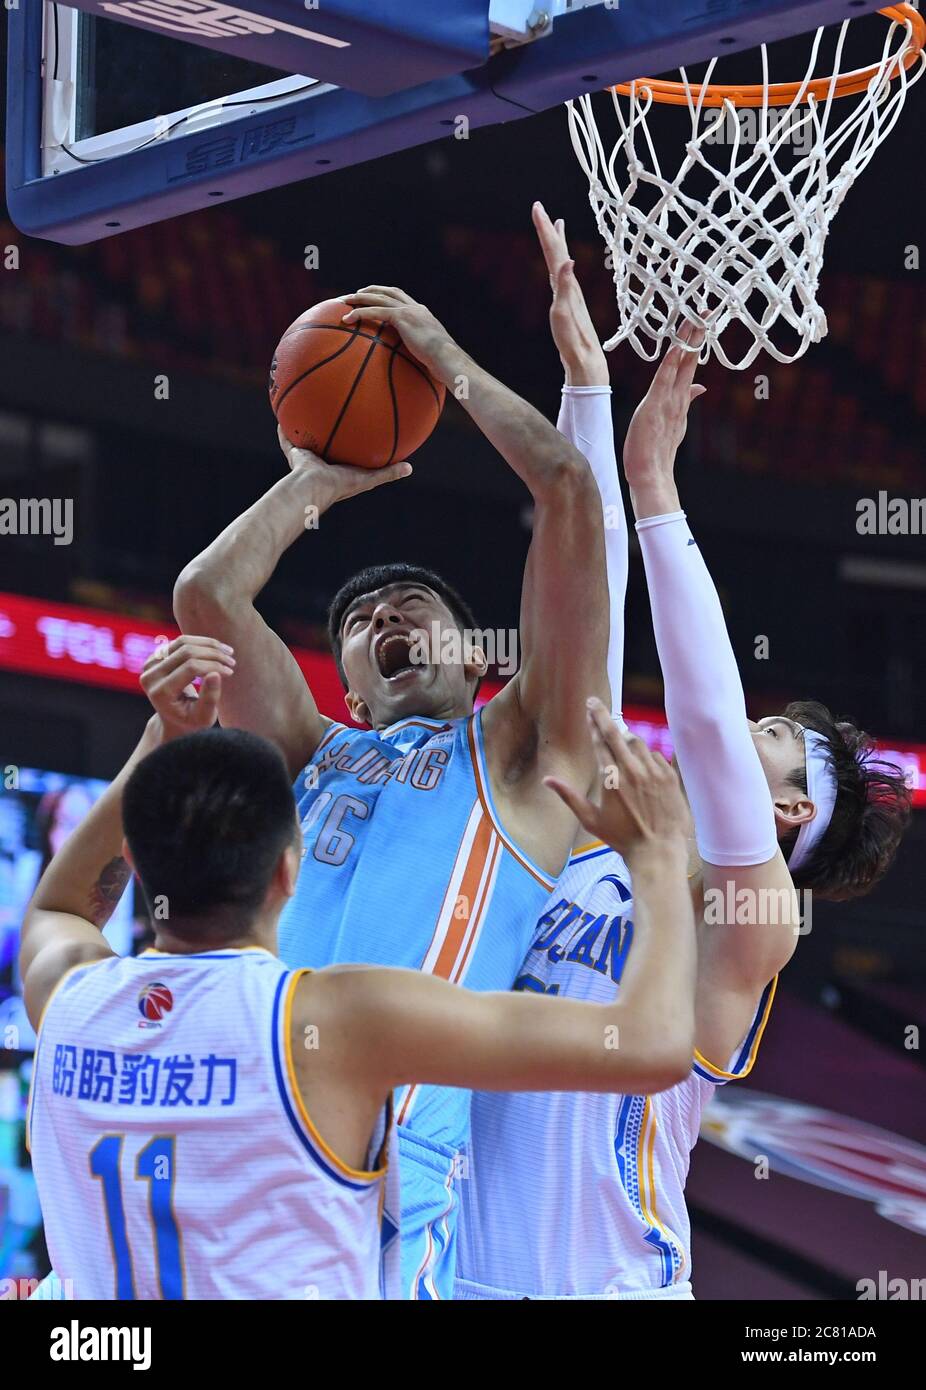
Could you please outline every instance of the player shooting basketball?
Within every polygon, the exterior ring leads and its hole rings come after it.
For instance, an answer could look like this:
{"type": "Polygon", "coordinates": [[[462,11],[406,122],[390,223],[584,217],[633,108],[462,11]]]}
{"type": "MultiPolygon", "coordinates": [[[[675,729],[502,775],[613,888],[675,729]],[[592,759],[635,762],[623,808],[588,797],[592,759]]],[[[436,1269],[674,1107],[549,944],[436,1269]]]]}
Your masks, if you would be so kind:
{"type": "Polygon", "coordinates": [[[416,971],[348,967],[290,972],[277,957],[277,921],[297,882],[302,844],[287,771],[276,748],[252,734],[210,728],[223,680],[232,678],[231,653],[214,639],[197,638],[148,663],[142,681],[157,710],[125,767],[46,869],[22,929],[21,962],[28,1014],[39,1033],[30,1110],[31,1148],[55,1278],[78,1299],[370,1299],[400,1296],[395,1274],[397,1201],[392,1088],[418,1079],[448,1086],[667,1087],[687,1070],[693,1026],[694,934],[685,881],[685,808],[676,773],[638,740],[625,738],[595,701],[585,734],[606,784],[601,816],[638,882],[641,928],[630,994],[604,1007],[461,989],[416,971]],[[137,958],[116,956],[100,932],[134,868],[148,905],[156,946],[137,958]]]}
{"type": "MultiPolygon", "coordinates": [[[[474,715],[474,696],[487,667],[484,653],[464,640],[477,627],[462,598],[437,575],[403,563],[366,570],[348,581],[330,604],[330,634],[351,715],[365,728],[352,728],[321,716],[293,658],[253,606],[285,550],[303,535],[307,505],[323,514],[339,500],[410,471],[399,465],[375,473],[326,463],[282,441],[291,471],[182,572],[175,590],[176,617],[185,633],[206,632],[234,647],[238,667],[222,689],[221,722],[262,734],[280,747],[295,782],[306,851],[294,901],[281,918],[280,953],[290,965],[315,966],[354,961],[410,966],[480,990],[510,988],[531,939],[536,918],[567,858],[577,830],[573,812],[543,785],[550,774],[585,790],[595,774],[583,721],[586,696],[607,696],[607,595],[601,503],[587,461],[541,414],[474,364],[427,309],[398,289],[372,287],[347,299],[346,321],[383,320],[398,329],[407,349],[446,387],[465,377],[464,409],[530,490],[535,505],[533,535],[524,575],[520,630],[521,668],[504,689],[474,715]],[[465,644],[454,662],[428,647],[435,629],[461,633],[465,644]]],[[[468,1133],[470,1097],[459,1091],[411,1088],[398,1100],[403,1177],[403,1270],[408,1297],[450,1297],[452,1290],[459,1155],[468,1133]]]]}
{"type": "MultiPolygon", "coordinates": [[[[838,900],[867,892],[890,865],[909,816],[911,799],[899,770],[872,757],[868,737],[815,702],[801,702],[755,724],[747,720],[742,686],[714,586],[682,513],[674,479],[675,456],[685,434],[689,406],[703,389],[693,385],[698,354],[675,348],[667,354],[630,427],[623,452],[648,584],[668,717],[691,809],[695,837],[688,872],[698,928],[695,1064],[687,1080],[658,1097],[475,1095],[468,1183],[464,1187],[457,1297],[691,1298],[689,1236],[683,1186],[702,1108],[714,1085],[747,1074],[754,1060],[777,977],[796,947],[800,921],[792,884],[838,900]],[[733,918],[705,910],[716,901],[738,904],[733,918]]],[[[587,1000],[612,997],[633,950],[633,876],[602,843],[597,813],[575,800],[576,813],[597,842],[577,849],[538,922],[536,938],[522,969],[519,986],[587,1000]]],[[[610,677],[615,710],[619,709],[627,537],[616,470],[608,397],[608,368],[570,264],[563,229],[538,216],[538,227],[555,291],[550,323],[568,375],[597,385],[584,408],[584,446],[610,510],[606,539],[611,597],[610,677]]]]}

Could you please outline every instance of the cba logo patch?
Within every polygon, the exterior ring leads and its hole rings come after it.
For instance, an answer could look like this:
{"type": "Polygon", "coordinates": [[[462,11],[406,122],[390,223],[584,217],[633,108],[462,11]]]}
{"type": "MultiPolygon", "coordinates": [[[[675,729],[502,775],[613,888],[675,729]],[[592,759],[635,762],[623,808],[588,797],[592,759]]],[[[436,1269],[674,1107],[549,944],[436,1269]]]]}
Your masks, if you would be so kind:
{"type": "Polygon", "coordinates": [[[926,1235],[926,1148],[910,1139],[832,1111],[772,1095],[726,1087],[713,1098],[703,1116],[701,1137],[752,1162],[757,1154],[767,1155],[773,1171],[871,1203],[881,1217],[921,1235],[926,1235]]]}
{"type": "Polygon", "coordinates": [[[173,1009],[173,997],[169,988],[162,983],[156,982],[144,987],[139,995],[138,1006],[143,1022],[138,1026],[156,1026],[173,1009]]]}

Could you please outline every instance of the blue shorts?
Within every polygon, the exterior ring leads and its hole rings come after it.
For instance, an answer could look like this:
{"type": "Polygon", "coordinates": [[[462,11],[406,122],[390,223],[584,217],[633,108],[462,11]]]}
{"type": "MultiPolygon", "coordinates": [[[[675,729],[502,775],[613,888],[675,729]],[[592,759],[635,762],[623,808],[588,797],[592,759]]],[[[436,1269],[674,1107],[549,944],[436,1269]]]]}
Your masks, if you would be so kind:
{"type": "Polygon", "coordinates": [[[397,1128],[401,1189],[401,1271],[403,1298],[415,1300],[452,1300],[456,1259],[456,1237],[459,1203],[455,1187],[458,1164],[457,1152],[450,1147],[425,1138],[402,1125],[397,1128]]]}

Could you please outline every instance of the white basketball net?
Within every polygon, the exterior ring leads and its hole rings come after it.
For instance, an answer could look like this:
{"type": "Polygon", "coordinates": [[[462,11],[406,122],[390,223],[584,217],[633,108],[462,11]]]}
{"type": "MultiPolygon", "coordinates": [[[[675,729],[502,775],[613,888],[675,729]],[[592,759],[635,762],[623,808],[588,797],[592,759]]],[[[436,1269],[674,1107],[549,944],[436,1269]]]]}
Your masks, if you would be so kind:
{"type": "Polygon", "coordinates": [[[682,163],[674,177],[663,174],[647,121],[656,102],[643,81],[633,83],[630,97],[610,92],[620,132],[610,157],[605,151],[589,94],[567,104],[573,145],[590,182],[590,201],[613,264],[620,328],[604,345],[607,350],[628,339],[640,356],[654,361],[687,320],[706,329],[702,358],[714,353],[727,368],[745,369],[763,349],[780,362],[794,361],[827,334],[826,316],[816,299],[826,237],[832,220],[850,188],[897,122],[909,88],[926,66],[924,54],[907,70],[901,60],[914,43],[911,23],[890,23],[880,61],[865,91],[854,97],[835,98],[849,21],[840,27],[833,76],[822,99],[810,92],[824,30],[817,30],[806,75],[790,106],[770,106],[767,48],[762,46],[763,101],[751,111],[758,137],[752,145],[743,137],[736,108],[728,99],[722,108],[703,106],[716,58],[709,66],[697,98],[683,68],[691,132],[682,163]],[[753,340],[741,356],[730,359],[721,338],[734,324],[744,325],[753,340]],[[694,197],[689,185],[705,170],[713,190],[706,196],[694,197]],[[717,143],[724,128],[734,133],[717,143]]]}

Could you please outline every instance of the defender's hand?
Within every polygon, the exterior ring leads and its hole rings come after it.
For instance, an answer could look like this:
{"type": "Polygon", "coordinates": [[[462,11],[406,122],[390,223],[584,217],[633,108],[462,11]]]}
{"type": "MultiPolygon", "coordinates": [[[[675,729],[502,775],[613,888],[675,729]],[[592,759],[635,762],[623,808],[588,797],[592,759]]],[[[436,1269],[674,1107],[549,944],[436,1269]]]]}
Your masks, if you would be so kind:
{"type": "Polygon", "coordinates": [[[437,379],[441,380],[448,350],[459,354],[459,349],[445,328],[425,306],[416,302],[404,291],[395,287],[371,285],[343,298],[353,307],[344,317],[344,322],[349,324],[361,321],[381,321],[391,324],[400,335],[406,347],[437,379]]]}
{"type": "Polygon", "coordinates": [[[676,453],[685,436],[690,404],[706,391],[705,387],[693,384],[698,362],[698,350],[704,339],[703,332],[686,323],[678,335],[691,346],[691,350],[675,347],[666,352],[648,392],[633,416],[624,444],[624,469],[628,484],[633,490],[651,483],[672,482],[676,453]]]}
{"type": "Polygon", "coordinates": [[[607,359],[600,344],[581,288],[575,275],[566,240],[563,219],[552,222],[542,204],[536,201],[532,209],[532,218],[550,278],[553,297],[550,312],[551,332],[565,371],[568,385],[608,385],[610,380],[607,359]]]}
{"type": "Polygon", "coordinates": [[[598,699],[591,699],[588,706],[588,720],[601,778],[600,804],[596,805],[567,785],[554,778],[544,778],[545,784],[558,794],[589,833],[608,844],[625,858],[631,867],[635,858],[650,851],[661,853],[673,851],[684,853],[690,815],[677,775],[661,753],[651,751],[643,741],[620,730],[598,699]]]}
{"type": "Polygon", "coordinates": [[[278,442],[292,472],[316,479],[320,507],[324,510],[341,500],[371,490],[384,484],[409,476],[412,472],[412,466],[406,462],[394,463],[379,469],[369,469],[356,466],[330,464],[310,450],[299,448],[291,443],[283,433],[282,427],[278,427],[278,442]]]}
{"type": "Polygon", "coordinates": [[[155,651],[145,664],[140,679],[143,688],[161,722],[164,741],[213,726],[217,718],[222,678],[234,674],[235,660],[232,648],[209,637],[183,635],[175,639],[164,649],[155,651]],[[193,682],[198,678],[202,680],[198,692],[193,682]]]}

